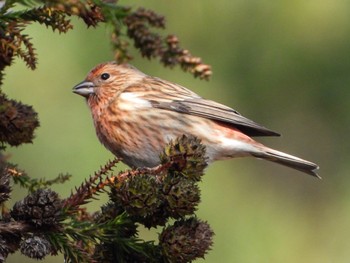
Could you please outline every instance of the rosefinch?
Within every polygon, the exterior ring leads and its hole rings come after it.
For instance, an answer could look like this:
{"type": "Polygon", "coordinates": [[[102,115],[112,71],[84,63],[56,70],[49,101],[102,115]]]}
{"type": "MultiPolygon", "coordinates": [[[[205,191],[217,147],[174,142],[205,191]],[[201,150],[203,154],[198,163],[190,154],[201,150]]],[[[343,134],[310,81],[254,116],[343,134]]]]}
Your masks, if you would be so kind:
{"type": "Polygon", "coordinates": [[[130,65],[126,64],[119,65],[113,62],[108,62],[97,66],[88,74],[85,80],[74,87],[72,91],[85,97],[90,108],[98,137],[102,144],[115,155],[122,158],[123,162],[132,167],[154,167],[160,163],[159,155],[168,141],[184,134],[191,134],[201,139],[206,148],[208,162],[236,157],[251,156],[264,159],[284,165],[317,177],[315,170],[319,169],[316,164],[267,147],[253,140],[250,136],[276,136],[280,135],[244,117],[234,110],[228,107],[213,101],[204,99],[195,93],[179,85],[154,77],[148,76],[130,65]]]}

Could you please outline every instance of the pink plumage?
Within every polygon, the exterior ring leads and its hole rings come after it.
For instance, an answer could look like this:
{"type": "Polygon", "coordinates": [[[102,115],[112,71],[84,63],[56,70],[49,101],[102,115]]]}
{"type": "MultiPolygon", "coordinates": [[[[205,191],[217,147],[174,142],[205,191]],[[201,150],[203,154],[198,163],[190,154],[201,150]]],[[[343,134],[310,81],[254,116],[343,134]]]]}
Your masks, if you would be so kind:
{"type": "Polygon", "coordinates": [[[195,93],[179,85],[154,77],[149,76],[127,64],[119,65],[113,62],[108,62],[97,66],[89,73],[84,81],[74,87],[74,92],[85,97],[90,108],[98,137],[102,144],[115,155],[122,158],[124,163],[132,167],[152,167],[160,164],[159,155],[168,141],[184,134],[190,134],[200,138],[205,146],[209,162],[237,157],[251,156],[264,159],[290,167],[314,176],[319,177],[315,171],[319,168],[316,164],[299,158],[267,147],[250,138],[256,136],[276,136],[280,135],[244,117],[234,110],[222,104],[209,100],[204,99],[195,93]]]}

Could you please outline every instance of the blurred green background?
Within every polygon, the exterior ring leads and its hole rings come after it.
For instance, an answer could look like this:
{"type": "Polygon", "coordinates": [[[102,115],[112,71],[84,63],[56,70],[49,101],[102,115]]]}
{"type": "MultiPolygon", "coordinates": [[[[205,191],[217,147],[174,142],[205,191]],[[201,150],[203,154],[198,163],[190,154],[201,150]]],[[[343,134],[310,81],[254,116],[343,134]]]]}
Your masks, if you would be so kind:
{"type": "MultiPolygon", "coordinates": [[[[350,262],[350,164],[349,160],[350,150],[348,139],[350,130],[350,0],[322,0],[256,1],[252,0],[190,1],[185,0],[171,1],[149,0],[145,1],[119,1],[120,4],[149,7],[167,17],[167,32],[176,34],[180,38],[181,44],[213,67],[214,75],[209,82],[198,80],[178,69],[164,69],[158,62],[144,60],[135,52],[135,59],[132,63],[144,72],[181,84],[206,97],[228,105],[255,121],[283,134],[282,138],[261,138],[263,143],[320,164],[322,181],[287,168],[254,159],[238,159],[216,163],[209,168],[200,186],[202,190],[202,200],[197,213],[200,218],[208,221],[216,233],[212,250],[206,257],[206,262],[316,262],[350,262]]],[[[62,172],[73,173],[73,178],[68,184],[53,187],[64,197],[68,196],[71,190],[113,156],[97,141],[89,111],[83,99],[71,92],[72,87],[83,79],[88,71],[96,64],[113,59],[107,29],[104,25],[96,29],[87,29],[81,21],[75,21],[75,29],[64,35],[53,33],[42,26],[30,26],[27,31],[32,37],[39,57],[39,68],[34,71],[28,70],[22,61],[16,60],[15,65],[7,69],[3,89],[8,95],[34,107],[39,114],[41,126],[37,131],[34,143],[15,148],[7,148],[12,157],[12,162],[16,162],[32,176],[52,178],[62,172]]],[[[11,255],[7,262],[35,262],[19,255],[11,255]]],[[[157,231],[142,230],[141,236],[147,238],[157,238],[157,231]]],[[[25,193],[16,187],[12,197],[14,201],[23,197],[25,193]]],[[[62,257],[49,257],[43,262],[62,262],[62,257]]],[[[96,202],[89,208],[96,211],[100,203],[96,202]]],[[[107,196],[101,195],[102,203],[107,196]]]]}

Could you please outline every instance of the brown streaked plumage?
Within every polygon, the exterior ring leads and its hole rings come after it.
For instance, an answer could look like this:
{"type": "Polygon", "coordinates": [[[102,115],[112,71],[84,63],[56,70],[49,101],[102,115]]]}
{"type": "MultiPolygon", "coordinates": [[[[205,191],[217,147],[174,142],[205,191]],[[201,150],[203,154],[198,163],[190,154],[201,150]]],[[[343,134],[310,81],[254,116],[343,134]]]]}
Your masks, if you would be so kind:
{"type": "Polygon", "coordinates": [[[252,156],[264,159],[290,167],[314,176],[319,177],[316,172],[318,165],[299,158],[267,147],[250,138],[256,136],[278,136],[280,135],[244,117],[234,110],[222,104],[209,100],[204,99],[195,93],[179,85],[154,77],[149,76],[127,64],[117,65],[114,61],[97,65],[87,76],[85,80],[73,88],[74,92],[85,97],[90,108],[98,137],[102,144],[114,154],[119,157],[123,158],[123,162],[132,167],[152,167],[159,164],[159,154],[169,140],[184,134],[192,134],[201,139],[206,148],[209,162],[218,160],[244,156],[252,156]]]}

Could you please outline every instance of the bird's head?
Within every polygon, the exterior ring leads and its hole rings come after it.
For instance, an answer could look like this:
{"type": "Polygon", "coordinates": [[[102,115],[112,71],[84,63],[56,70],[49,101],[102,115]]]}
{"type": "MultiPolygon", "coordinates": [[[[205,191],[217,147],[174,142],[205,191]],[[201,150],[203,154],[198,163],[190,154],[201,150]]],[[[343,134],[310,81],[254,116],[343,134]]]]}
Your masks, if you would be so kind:
{"type": "Polygon", "coordinates": [[[85,80],[73,87],[73,92],[82,96],[88,99],[92,97],[98,98],[101,97],[106,97],[111,98],[120,92],[126,87],[130,85],[134,82],[139,78],[145,75],[132,66],[128,64],[121,64],[119,65],[115,62],[106,62],[98,65],[89,72],[85,80]]]}

